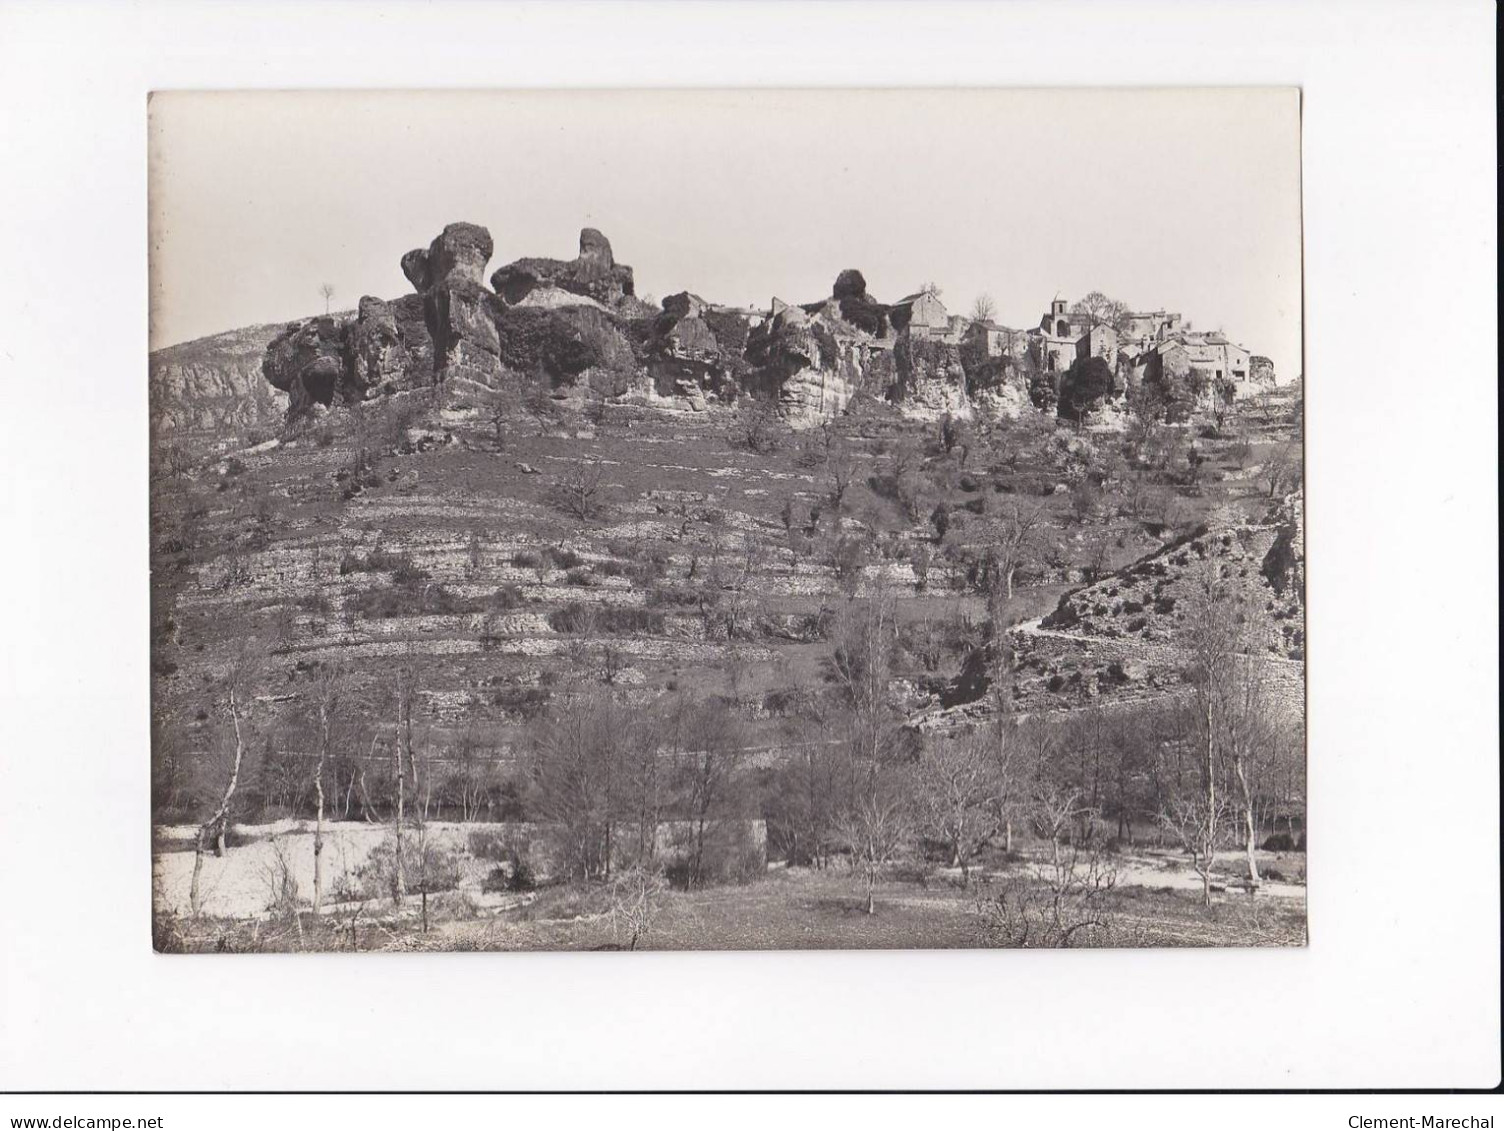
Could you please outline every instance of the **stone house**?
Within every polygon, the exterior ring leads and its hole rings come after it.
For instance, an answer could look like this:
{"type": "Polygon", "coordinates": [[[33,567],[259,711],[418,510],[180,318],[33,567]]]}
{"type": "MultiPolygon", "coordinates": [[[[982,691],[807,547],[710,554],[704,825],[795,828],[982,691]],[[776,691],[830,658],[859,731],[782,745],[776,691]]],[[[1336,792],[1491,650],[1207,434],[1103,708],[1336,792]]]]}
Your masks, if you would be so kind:
{"type": "Polygon", "coordinates": [[[1122,336],[1124,343],[1135,343],[1141,351],[1181,333],[1182,316],[1179,312],[1157,311],[1134,312],[1127,315],[1124,322],[1122,336]]]}
{"type": "Polygon", "coordinates": [[[897,331],[907,330],[911,337],[918,339],[945,340],[953,334],[950,316],[938,296],[929,291],[923,291],[900,298],[890,309],[889,321],[897,331]]]}
{"type": "Polygon", "coordinates": [[[1101,357],[1115,370],[1117,366],[1118,344],[1118,334],[1112,327],[1104,324],[1091,327],[1078,338],[1075,344],[1075,359],[1082,360],[1092,357],[1101,357]]]}
{"type": "Polygon", "coordinates": [[[978,354],[990,358],[1005,358],[1020,359],[1028,353],[1028,338],[1025,333],[1002,326],[991,320],[970,321],[963,335],[963,342],[973,346],[978,354]]]}

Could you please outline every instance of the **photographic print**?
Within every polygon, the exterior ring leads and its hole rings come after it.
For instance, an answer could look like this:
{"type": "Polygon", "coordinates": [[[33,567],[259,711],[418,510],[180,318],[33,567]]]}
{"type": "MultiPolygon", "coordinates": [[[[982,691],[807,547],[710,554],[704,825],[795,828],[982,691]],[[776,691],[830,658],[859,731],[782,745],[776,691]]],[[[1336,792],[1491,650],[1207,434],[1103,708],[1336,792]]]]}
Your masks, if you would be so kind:
{"type": "Polygon", "coordinates": [[[149,100],[152,944],[165,952],[1304,946],[1306,941],[1305,606],[1299,93],[1293,89],[164,92],[149,100]]]}

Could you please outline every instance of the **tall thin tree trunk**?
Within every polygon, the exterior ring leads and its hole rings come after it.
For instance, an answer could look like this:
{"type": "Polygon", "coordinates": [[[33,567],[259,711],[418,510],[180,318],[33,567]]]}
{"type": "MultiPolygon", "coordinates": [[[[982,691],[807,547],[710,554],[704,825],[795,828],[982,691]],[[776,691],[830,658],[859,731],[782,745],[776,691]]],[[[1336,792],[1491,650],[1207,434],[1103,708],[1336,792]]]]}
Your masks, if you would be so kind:
{"type": "Polygon", "coordinates": [[[314,847],[314,889],[312,910],[315,915],[321,915],[323,887],[322,853],[324,848],[323,827],[325,798],[323,793],[322,760],[315,777],[316,803],[317,801],[314,847]]]}
{"type": "Polygon", "coordinates": [[[405,781],[403,771],[403,759],[404,747],[410,746],[411,737],[410,714],[410,689],[408,679],[404,673],[400,681],[398,692],[398,719],[397,732],[394,736],[394,775],[396,791],[396,811],[394,869],[394,903],[400,905],[404,900],[406,886],[403,837],[405,814],[405,781]]]}
{"type": "Polygon", "coordinates": [[[1245,829],[1245,847],[1249,882],[1256,887],[1261,883],[1256,860],[1256,829],[1255,808],[1244,760],[1240,754],[1234,758],[1234,768],[1242,797],[1242,804],[1245,829]]]}
{"type": "Polygon", "coordinates": [[[201,893],[200,884],[205,840],[211,831],[215,832],[217,855],[224,856],[224,841],[229,809],[236,789],[244,755],[244,743],[240,723],[236,693],[232,686],[229,696],[229,712],[235,734],[235,751],[230,776],[218,807],[213,815],[199,827],[195,845],[195,860],[190,889],[190,909],[192,917],[197,918],[201,910],[201,893]]]}
{"type": "Polygon", "coordinates": [[[1203,875],[1203,903],[1208,908],[1212,905],[1210,876],[1215,857],[1216,833],[1216,789],[1214,749],[1213,711],[1211,693],[1208,688],[1206,707],[1206,750],[1204,770],[1207,805],[1206,819],[1205,868],[1203,875]]]}
{"type": "Polygon", "coordinates": [[[330,743],[330,729],[331,723],[328,700],[319,704],[320,726],[320,749],[314,777],[316,797],[316,820],[314,844],[314,885],[312,909],[315,916],[321,915],[323,891],[323,873],[322,856],[324,845],[324,810],[325,806],[324,769],[330,743]]]}

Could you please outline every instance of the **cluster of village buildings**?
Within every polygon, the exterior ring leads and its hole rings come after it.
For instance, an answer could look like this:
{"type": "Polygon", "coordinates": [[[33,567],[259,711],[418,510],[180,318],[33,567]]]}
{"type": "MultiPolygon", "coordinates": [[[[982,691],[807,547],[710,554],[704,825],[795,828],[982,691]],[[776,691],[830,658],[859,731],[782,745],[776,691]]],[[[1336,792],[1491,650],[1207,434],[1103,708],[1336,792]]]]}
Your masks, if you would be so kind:
{"type": "Polygon", "coordinates": [[[1063,373],[1080,358],[1100,357],[1108,363],[1121,390],[1136,385],[1146,373],[1161,367],[1202,377],[1207,388],[1223,388],[1239,399],[1270,388],[1275,381],[1272,360],[1252,353],[1219,332],[1192,331],[1179,312],[1161,310],[1127,313],[1116,326],[1070,310],[1066,299],[1055,298],[1037,326],[1026,331],[1013,330],[990,321],[973,321],[946,315],[936,296],[926,297],[925,320],[936,332],[960,342],[972,338],[992,357],[1030,358],[1045,373],[1063,373]]]}

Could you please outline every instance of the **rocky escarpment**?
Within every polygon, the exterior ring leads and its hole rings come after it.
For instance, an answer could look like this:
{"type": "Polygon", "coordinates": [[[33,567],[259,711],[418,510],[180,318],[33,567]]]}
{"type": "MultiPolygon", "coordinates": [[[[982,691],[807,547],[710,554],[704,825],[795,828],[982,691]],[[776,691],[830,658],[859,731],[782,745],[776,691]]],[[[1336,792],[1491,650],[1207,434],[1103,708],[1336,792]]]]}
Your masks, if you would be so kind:
{"type": "Polygon", "coordinates": [[[256,325],[156,350],[149,357],[149,408],[152,431],[160,436],[181,436],[196,433],[224,438],[226,434],[278,427],[288,408],[288,397],[264,379],[261,364],[267,346],[284,328],[279,324],[256,325]]]}
{"type": "Polygon", "coordinates": [[[887,397],[893,387],[893,333],[884,308],[869,297],[859,271],[847,270],[838,277],[830,299],[797,307],[774,300],[771,317],[750,332],[745,355],[750,367],[749,382],[752,389],[777,400],[784,415],[796,428],[841,413],[858,392],[887,397]]]}
{"type": "Polygon", "coordinates": [[[843,270],[825,299],[797,306],[774,300],[770,312],[721,307],[687,291],[669,295],[656,310],[637,298],[632,268],[616,261],[609,241],[595,229],[582,230],[576,259],[518,258],[491,274],[492,291],[481,280],[495,247],[486,228],[455,222],[429,245],[402,256],[402,269],[417,293],[389,302],[367,296],[352,316],[323,316],[290,325],[267,346],[262,370],[271,386],[287,394],[289,414],[430,386],[462,382],[498,390],[517,380],[560,386],[588,386],[594,395],[618,397],[636,390],[652,403],[668,398],[702,409],[710,398],[726,403],[746,395],[772,400],[796,428],[842,413],[859,393],[896,404],[907,415],[935,419],[945,415],[1015,415],[1027,405],[1026,385],[1011,359],[969,362],[959,338],[961,319],[948,318],[930,291],[890,305],[873,298],[859,269],[843,270]]]}

